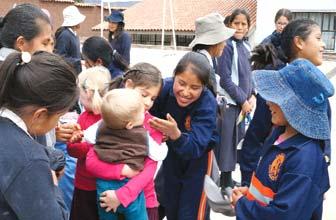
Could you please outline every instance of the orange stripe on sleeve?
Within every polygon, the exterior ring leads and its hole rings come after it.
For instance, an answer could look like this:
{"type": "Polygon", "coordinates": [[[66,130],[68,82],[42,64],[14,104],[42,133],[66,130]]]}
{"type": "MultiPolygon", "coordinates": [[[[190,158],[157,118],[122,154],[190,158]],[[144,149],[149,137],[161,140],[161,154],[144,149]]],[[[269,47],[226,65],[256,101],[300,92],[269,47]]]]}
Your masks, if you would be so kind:
{"type": "Polygon", "coordinates": [[[275,194],[270,188],[265,186],[259,181],[255,175],[256,174],[253,174],[251,182],[252,185],[263,195],[270,198],[273,198],[275,194]]]}

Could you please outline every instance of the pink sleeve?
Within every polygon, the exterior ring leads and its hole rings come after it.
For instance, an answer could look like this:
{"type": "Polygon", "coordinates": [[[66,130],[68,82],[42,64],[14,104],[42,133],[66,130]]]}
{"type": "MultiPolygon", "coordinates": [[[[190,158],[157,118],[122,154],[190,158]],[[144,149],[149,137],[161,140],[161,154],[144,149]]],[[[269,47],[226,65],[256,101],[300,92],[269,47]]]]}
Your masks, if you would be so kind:
{"type": "Polygon", "coordinates": [[[157,165],[157,162],[152,160],[151,159],[147,157],[144,164],[144,169],[137,175],[131,179],[130,179],[128,183],[116,191],[116,194],[119,200],[124,207],[127,207],[130,203],[134,201],[149,182],[153,180],[157,165]]]}
{"type": "Polygon", "coordinates": [[[91,174],[97,178],[99,178],[107,180],[121,180],[125,178],[121,175],[121,174],[124,164],[117,164],[107,163],[99,159],[93,147],[92,146],[87,154],[86,161],[86,168],[90,173],[91,174]]]}
{"type": "Polygon", "coordinates": [[[74,157],[79,159],[87,157],[86,156],[88,151],[92,145],[86,142],[79,142],[77,143],[67,143],[67,150],[70,156],[74,157]]]}

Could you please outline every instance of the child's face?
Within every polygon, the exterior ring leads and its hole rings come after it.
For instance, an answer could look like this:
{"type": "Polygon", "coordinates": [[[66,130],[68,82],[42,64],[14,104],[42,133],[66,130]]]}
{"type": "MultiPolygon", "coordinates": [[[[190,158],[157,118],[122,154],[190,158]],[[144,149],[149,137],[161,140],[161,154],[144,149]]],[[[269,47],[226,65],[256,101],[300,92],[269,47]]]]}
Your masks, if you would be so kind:
{"type": "Polygon", "coordinates": [[[215,45],[214,45],[213,49],[213,53],[214,57],[219,57],[221,56],[224,49],[226,45],[226,41],[224,41],[219,43],[215,45]]]}
{"type": "Polygon", "coordinates": [[[150,86],[152,87],[140,86],[134,87],[134,89],[138,91],[141,94],[143,103],[145,108],[145,111],[147,111],[152,107],[154,102],[158,95],[160,91],[161,86],[159,85],[157,86],[150,86]]]}
{"type": "Polygon", "coordinates": [[[114,32],[116,31],[118,27],[118,23],[110,22],[109,21],[109,25],[108,28],[109,26],[109,31],[114,32]]]}
{"type": "Polygon", "coordinates": [[[137,126],[142,126],[144,121],[145,115],[145,108],[141,108],[141,110],[137,112],[137,113],[134,119],[133,123],[134,127],[137,126]]]}
{"type": "Polygon", "coordinates": [[[289,22],[287,18],[288,17],[282,16],[280,16],[276,22],[275,24],[276,28],[276,32],[281,33],[282,33],[283,29],[286,27],[289,22]]]}
{"type": "Polygon", "coordinates": [[[91,102],[92,101],[89,92],[80,86],[80,93],[79,100],[80,102],[84,107],[87,111],[92,111],[91,102]]]}
{"type": "Polygon", "coordinates": [[[174,94],[176,98],[177,102],[180,107],[185,107],[191,104],[197,100],[198,100],[203,90],[203,85],[199,78],[198,78],[196,74],[187,69],[186,71],[175,76],[174,80],[173,89],[174,94]]]}
{"type": "Polygon", "coordinates": [[[29,41],[25,41],[24,46],[23,44],[21,49],[20,47],[20,50],[28,52],[32,54],[37,51],[46,51],[50,53],[52,53],[54,48],[54,39],[52,30],[50,24],[43,22],[40,26],[41,31],[39,35],[35,37],[31,40],[29,41]]]}
{"type": "Polygon", "coordinates": [[[288,123],[280,107],[276,104],[272,102],[267,101],[267,104],[271,112],[272,118],[272,122],[274,125],[283,126],[287,126],[288,124],[288,123]]]}
{"type": "Polygon", "coordinates": [[[311,32],[306,39],[307,40],[298,39],[297,43],[298,51],[297,58],[304,58],[310,60],[314,65],[318,66],[322,64],[323,60],[323,52],[325,47],[325,43],[323,42],[320,27],[313,25],[315,26],[311,27],[311,32]]]}
{"type": "Polygon", "coordinates": [[[48,132],[52,129],[56,127],[59,121],[59,118],[66,113],[66,111],[58,113],[50,114],[45,110],[37,109],[34,114],[32,121],[34,121],[29,127],[28,125],[28,130],[31,135],[43,135],[48,132]]]}
{"type": "Polygon", "coordinates": [[[231,28],[236,29],[234,36],[237,39],[243,39],[246,35],[248,33],[249,25],[248,27],[248,22],[246,16],[244,14],[240,14],[236,16],[235,17],[231,24],[230,25],[231,28]]]}

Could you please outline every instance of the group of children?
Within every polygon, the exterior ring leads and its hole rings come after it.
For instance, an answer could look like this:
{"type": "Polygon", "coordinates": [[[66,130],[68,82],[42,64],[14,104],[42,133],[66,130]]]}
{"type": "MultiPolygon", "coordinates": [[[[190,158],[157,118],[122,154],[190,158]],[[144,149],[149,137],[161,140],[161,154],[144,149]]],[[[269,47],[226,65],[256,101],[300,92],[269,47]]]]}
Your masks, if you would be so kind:
{"type": "MultiPolygon", "coordinates": [[[[240,114],[246,116],[250,113],[258,100],[263,101],[260,108],[269,108],[271,126],[264,126],[263,146],[257,149],[258,165],[244,179],[247,185],[233,189],[231,199],[238,219],[322,219],[323,194],[330,188],[325,156],[330,150],[330,108],[328,100],[334,93],[333,85],[316,66],[322,64],[322,54],[324,47],[319,26],[312,20],[297,20],[290,22],[282,31],[279,44],[288,65],[279,70],[262,70],[251,73],[250,50],[245,38],[251,23],[248,13],[241,9],[234,10],[228,20],[229,29],[224,26],[224,18],[216,12],[196,20],[196,36],[191,45],[193,52],[186,53],[178,63],[171,78],[164,79],[156,67],[147,63],[139,63],[124,69],[123,75],[115,76],[109,69],[113,50],[102,50],[109,43],[101,37],[91,37],[85,41],[82,49],[87,68],[77,76],[73,69],[58,56],[51,53],[47,46],[52,40],[50,20],[39,8],[25,3],[11,10],[1,23],[1,44],[0,55],[4,61],[0,67],[0,151],[0,168],[2,175],[0,179],[0,217],[6,219],[69,219],[58,186],[57,169],[50,169],[51,155],[45,153],[44,147],[35,141],[36,136],[43,136],[57,126],[60,117],[70,109],[78,98],[84,109],[75,125],[59,125],[55,132],[59,140],[67,142],[67,152],[77,160],[70,219],[161,219],[165,215],[168,220],[181,219],[209,219],[209,210],[203,190],[204,176],[212,170],[212,149],[214,149],[221,173],[221,185],[223,189],[234,184],[231,175],[237,161],[236,147],[245,132],[244,123],[237,123],[240,114]],[[6,31],[22,25],[22,32],[10,36],[6,31]],[[154,182],[155,176],[161,185],[156,190],[154,182]],[[157,166],[162,161],[161,168],[156,177],[157,166]],[[23,27],[26,21],[30,22],[29,27],[23,27]],[[39,203],[31,202],[32,197],[39,203]]],[[[267,60],[257,59],[261,66],[275,65],[267,60]]],[[[258,53],[268,52],[269,47],[263,47],[258,53]]],[[[252,129],[251,133],[258,136],[258,131],[252,129]]],[[[118,15],[110,15],[111,19],[117,19],[118,15]]],[[[245,151],[250,146],[245,144],[245,151]]]]}

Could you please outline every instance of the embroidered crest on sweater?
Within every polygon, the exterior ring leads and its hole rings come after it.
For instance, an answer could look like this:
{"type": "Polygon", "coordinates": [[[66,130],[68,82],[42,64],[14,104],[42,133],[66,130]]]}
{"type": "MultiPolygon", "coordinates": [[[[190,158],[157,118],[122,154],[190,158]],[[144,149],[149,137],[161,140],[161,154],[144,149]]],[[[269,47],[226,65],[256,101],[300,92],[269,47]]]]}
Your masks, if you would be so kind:
{"type": "Polygon", "coordinates": [[[272,181],[276,181],[278,178],[280,171],[282,165],[285,159],[285,154],[283,153],[281,153],[277,155],[273,161],[269,166],[268,174],[269,172],[269,177],[272,181]]]}

